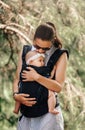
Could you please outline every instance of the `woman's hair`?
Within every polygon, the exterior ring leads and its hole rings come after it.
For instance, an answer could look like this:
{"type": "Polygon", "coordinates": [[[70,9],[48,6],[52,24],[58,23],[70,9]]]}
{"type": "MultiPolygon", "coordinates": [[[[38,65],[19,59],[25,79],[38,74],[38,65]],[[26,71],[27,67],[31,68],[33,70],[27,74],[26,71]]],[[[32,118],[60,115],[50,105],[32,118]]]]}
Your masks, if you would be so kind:
{"type": "Polygon", "coordinates": [[[55,47],[60,48],[62,47],[62,44],[56,33],[56,28],[54,24],[50,22],[47,22],[44,24],[39,25],[35,32],[34,36],[34,40],[37,38],[39,38],[43,40],[50,41],[52,42],[55,47]]]}

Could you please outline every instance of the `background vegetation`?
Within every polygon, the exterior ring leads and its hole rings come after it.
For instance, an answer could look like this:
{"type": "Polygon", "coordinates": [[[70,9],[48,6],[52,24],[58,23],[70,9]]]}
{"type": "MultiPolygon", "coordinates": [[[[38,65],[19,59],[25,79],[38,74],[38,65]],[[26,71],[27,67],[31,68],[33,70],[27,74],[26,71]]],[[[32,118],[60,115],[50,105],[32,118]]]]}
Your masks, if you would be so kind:
{"type": "Polygon", "coordinates": [[[85,92],[85,67],[84,69],[85,63],[85,10],[85,1],[83,0],[49,0],[15,0],[0,0],[0,126],[1,130],[16,130],[17,116],[13,114],[14,101],[12,97],[12,87],[13,79],[17,65],[18,55],[20,49],[22,48],[23,44],[26,44],[31,43],[33,34],[37,26],[41,23],[48,21],[50,21],[54,23],[63,42],[63,47],[67,48],[69,50],[70,54],[69,63],[68,61],[67,77],[65,83],[65,85],[62,91],[59,95],[60,99],[65,122],[65,130],[84,130],[85,128],[85,98],[84,100],[85,92]]]}

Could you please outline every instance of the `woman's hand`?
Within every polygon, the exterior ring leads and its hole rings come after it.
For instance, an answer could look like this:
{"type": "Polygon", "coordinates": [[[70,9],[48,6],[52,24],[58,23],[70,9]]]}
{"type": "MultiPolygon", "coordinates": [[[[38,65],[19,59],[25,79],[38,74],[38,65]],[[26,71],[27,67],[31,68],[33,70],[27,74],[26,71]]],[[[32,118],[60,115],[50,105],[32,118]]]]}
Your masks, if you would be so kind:
{"type": "Polygon", "coordinates": [[[22,77],[24,82],[27,81],[36,81],[34,80],[38,79],[39,75],[32,67],[28,67],[26,68],[30,71],[25,71],[25,69],[22,73],[22,77]]]}
{"type": "Polygon", "coordinates": [[[15,94],[14,97],[15,100],[27,106],[32,106],[36,103],[36,99],[34,98],[29,98],[30,95],[28,94],[15,94]]]}

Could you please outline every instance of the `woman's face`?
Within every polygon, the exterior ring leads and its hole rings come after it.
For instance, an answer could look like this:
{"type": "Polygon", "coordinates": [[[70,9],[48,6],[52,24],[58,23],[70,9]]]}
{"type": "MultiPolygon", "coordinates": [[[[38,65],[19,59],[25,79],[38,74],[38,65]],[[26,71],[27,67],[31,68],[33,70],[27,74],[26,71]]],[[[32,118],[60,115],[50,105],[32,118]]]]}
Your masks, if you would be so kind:
{"type": "Polygon", "coordinates": [[[52,42],[50,41],[46,41],[39,38],[36,38],[33,43],[33,45],[36,49],[36,51],[40,53],[44,53],[51,48],[52,44],[52,42]]]}

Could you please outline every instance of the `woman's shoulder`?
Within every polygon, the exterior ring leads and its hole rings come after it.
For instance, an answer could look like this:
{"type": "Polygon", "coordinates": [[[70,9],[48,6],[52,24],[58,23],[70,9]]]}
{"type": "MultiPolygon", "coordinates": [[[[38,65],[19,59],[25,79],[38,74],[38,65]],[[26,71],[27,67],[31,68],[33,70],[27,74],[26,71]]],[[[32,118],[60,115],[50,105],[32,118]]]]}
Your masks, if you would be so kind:
{"type": "Polygon", "coordinates": [[[63,48],[56,48],[53,52],[50,58],[51,59],[56,59],[54,60],[58,59],[57,60],[63,55],[66,55],[69,59],[69,53],[67,49],[63,48]]]}
{"type": "Polygon", "coordinates": [[[59,49],[60,55],[57,62],[56,63],[57,68],[59,66],[63,66],[61,65],[66,66],[69,56],[69,53],[67,49],[63,48],[61,49],[59,49]]]}
{"type": "Polygon", "coordinates": [[[60,53],[64,55],[67,55],[68,59],[69,57],[69,53],[68,49],[62,48],[58,50],[61,52],[60,53]]]}

